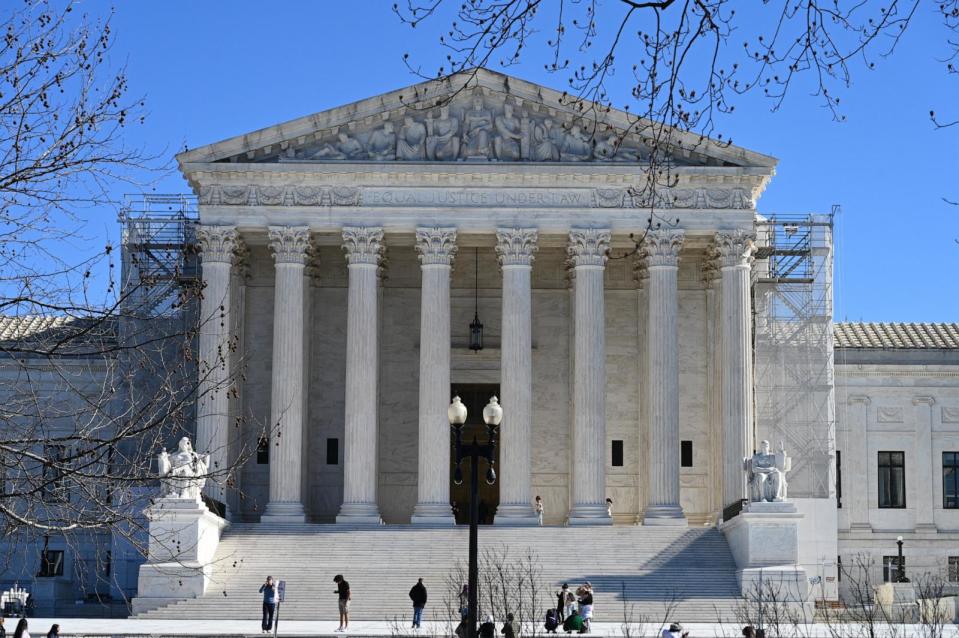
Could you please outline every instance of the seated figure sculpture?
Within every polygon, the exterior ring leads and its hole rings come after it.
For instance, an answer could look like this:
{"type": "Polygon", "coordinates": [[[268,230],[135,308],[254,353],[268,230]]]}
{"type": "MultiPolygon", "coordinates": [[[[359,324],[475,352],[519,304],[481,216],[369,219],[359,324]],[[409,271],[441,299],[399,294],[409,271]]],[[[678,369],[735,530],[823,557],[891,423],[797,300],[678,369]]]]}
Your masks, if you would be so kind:
{"type": "Polygon", "coordinates": [[[339,133],[337,136],[338,140],[335,145],[328,143],[307,157],[307,159],[361,159],[365,153],[362,145],[358,140],[346,133],[339,133]]]}
{"type": "Polygon", "coordinates": [[[521,141],[522,137],[520,120],[513,113],[513,107],[509,104],[504,104],[504,114],[495,118],[494,123],[497,135],[494,139],[494,148],[497,159],[504,161],[515,161],[520,159],[521,151],[521,141]]]}
{"type": "Polygon", "coordinates": [[[493,127],[493,120],[491,112],[486,109],[482,97],[477,96],[473,98],[471,110],[466,111],[463,116],[464,130],[462,151],[465,159],[489,159],[490,153],[490,137],[493,127]]]}
{"type": "Polygon", "coordinates": [[[786,475],[791,469],[791,460],[786,454],[782,442],[778,452],[770,453],[770,443],[764,439],[760,446],[760,450],[744,460],[744,468],[747,473],[750,501],[755,502],[785,502],[787,495],[787,486],[786,475]]]}
{"type": "Polygon", "coordinates": [[[368,151],[371,159],[378,160],[393,160],[396,156],[396,136],[392,122],[386,121],[381,128],[375,130],[371,135],[368,144],[368,151]]]}
{"type": "Polygon", "coordinates": [[[407,115],[397,137],[396,156],[397,160],[407,160],[412,161],[426,159],[426,154],[425,147],[427,135],[427,129],[424,124],[415,120],[407,115]]]}
{"type": "Polygon", "coordinates": [[[164,448],[158,457],[158,471],[160,478],[162,495],[169,498],[188,499],[199,501],[209,470],[210,455],[194,452],[189,437],[182,437],[179,442],[177,452],[171,455],[164,448]]]}
{"type": "Polygon", "coordinates": [[[442,105],[439,118],[434,119],[433,114],[428,114],[426,123],[428,134],[426,142],[426,150],[427,158],[431,160],[450,161],[458,158],[460,146],[460,139],[458,135],[459,125],[458,120],[450,116],[449,105],[442,105]]]}

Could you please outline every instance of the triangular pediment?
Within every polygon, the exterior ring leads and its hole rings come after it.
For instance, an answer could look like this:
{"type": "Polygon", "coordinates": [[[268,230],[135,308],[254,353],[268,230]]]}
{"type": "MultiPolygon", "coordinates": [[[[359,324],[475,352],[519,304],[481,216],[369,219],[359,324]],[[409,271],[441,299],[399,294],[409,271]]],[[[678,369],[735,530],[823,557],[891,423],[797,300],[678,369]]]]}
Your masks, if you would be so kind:
{"type": "Polygon", "coordinates": [[[671,130],[627,113],[571,99],[566,94],[482,68],[419,84],[178,154],[180,164],[223,162],[248,163],[435,162],[647,163],[652,145],[668,140],[668,160],[675,166],[745,167],[765,169],[772,175],[777,159],[746,149],[677,130],[671,130]]]}

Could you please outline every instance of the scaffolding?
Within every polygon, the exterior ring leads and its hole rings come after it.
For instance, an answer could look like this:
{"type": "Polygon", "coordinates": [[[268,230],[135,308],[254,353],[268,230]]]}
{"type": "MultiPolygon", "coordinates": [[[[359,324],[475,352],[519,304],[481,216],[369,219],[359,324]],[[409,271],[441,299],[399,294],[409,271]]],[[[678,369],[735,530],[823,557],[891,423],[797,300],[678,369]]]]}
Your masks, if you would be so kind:
{"type": "Polygon", "coordinates": [[[835,498],[835,410],[833,361],[832,236],[834,210],[832,214],[792,216],[771,216],[757,220],[757,248],[754,287],[754,356],[756,417],[755,441],[769,440],[774,447],[782,443],[793,459],[789,490],[790,498],[835,498]]]}

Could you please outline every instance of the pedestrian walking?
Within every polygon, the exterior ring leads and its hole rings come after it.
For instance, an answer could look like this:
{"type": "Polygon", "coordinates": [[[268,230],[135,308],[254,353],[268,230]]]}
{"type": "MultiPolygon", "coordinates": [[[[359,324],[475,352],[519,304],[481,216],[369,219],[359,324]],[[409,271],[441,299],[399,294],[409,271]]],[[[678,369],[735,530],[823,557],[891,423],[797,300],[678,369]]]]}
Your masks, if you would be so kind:
{"type": "Polygon", "coordinates": [[[468,584],[463,584],[462,588],[459,594],[459,604],[461,619],[463,621],[467,620],[468,616],[469,593],[468,584]]]}
{"type": "Polygon", "coordinates": [[[557,603],[556,610],[559,623],[562,623],[565,619],[567,615],[566,610],[567,602],[567,598],[570,593],[568,583],[563,583],[559,592],[557,592],[557,603]]]}
{"type": "Polygon", "coordinates": [[[614,517],[613,516],[613,500],[610,498],[606,498],[607,513],[610,518],[614,517]]]}
{"type": "Polygon", "coordinates": [[[28,631],[28,624],[26,618],[21,618],[18,622],[15,631],[14,638],[30,638],[30,635],[28,631]]]}
{"type": "Polygon", "coordinates": [[[496,629],[493,616],[489,614],[479,628],[479,638],[495,638],[496,629]]]}
{"type": "Polygon", "coordinates": [[[53,624],[47,634],[47,638],[58,638],[60,629],[59,624],[53,624]]]}
{"type": "Polygon", "coordinates": [[[274,615],[276,608],[276,588],[273,581],[272,576],[267,576],[265,581],[258,590],[263,595],[262,602],[262,614],[261,629],[262,633],[266,634],[272,631],[274,615]]]}
{"type": "Polygon", "coordinates": [[[513,613],[508,613],[506,617],[506,621],[502,627],[501,632],[505,638],[519,638],[519,627],[515,621],[515,617],[513,613]]]}
{"type": "Polygon", "coordinates": [[[351,598],[351,592],[349,583],[344,578],[341,574],[337,574],[334,578],[337,588],[334,592],[338,597],[339,620],[340,624],[336,632],[344,632],[348,631],[349,621],[349,610],[351,598]]]}
{"type": "Polygon", "coordinates": [[[543,525],[544,511],[544,505],[541,496],[537,495],[535,499],[534,509],[538,519],[538,523],[541,527],[543,525]]]}
{"type": "Polygon", "coordinates": [[[413,604],[413,617],[412,628],[421,628],[422,614],[427,602],[427,590],[423,583],[423,579],[419,578],[417,583],[410,589],[409,596],[413,604]]]}

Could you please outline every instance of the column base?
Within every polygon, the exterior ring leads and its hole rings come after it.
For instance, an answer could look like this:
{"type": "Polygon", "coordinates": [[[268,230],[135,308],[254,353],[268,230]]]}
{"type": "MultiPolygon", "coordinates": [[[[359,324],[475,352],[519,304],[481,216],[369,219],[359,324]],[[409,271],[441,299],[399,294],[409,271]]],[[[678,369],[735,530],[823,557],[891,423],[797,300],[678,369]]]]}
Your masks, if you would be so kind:
{"type": "Polygon", "coordinates": [[[531,505],[527,504],[500,504],[497,508],[494,520],[494,525],[509,526],[539,526],[539,520],[531,505]]]}
{"type": "Polygon", "coordinates": [[[570,512],[566,523],[571,526],[588,525],[595,525],[599,526],[612,525],[613,521],[609,514],[605,503],[601,504],[578,504],[574,505],[570,512]]]}
{"type": "Polygon", "coordinates": [[[415,507],[411,520],[411,524],[415,525],[452,527],[456,525],[456,521],[452,514],[452,510],[450,504],[438,503],[418,503],[415,507]]]}
{"type": "Polygon", "coordinates": [[[648,507],[645,511],[642,523],[645,526],[663,526],[684,527],[688,526],[688,522],[680,505],[665,505],[663,506],[654,506],[648,507]]]}
{"type": "Polygon", "coordinates": [[[301,503],[279,502],[268,502],[265,512],[261,516],[260,523],[284,524],[297,524],[306,522],[306,518],[304,509],[301,503]]]}
{"type": "Polygon", "coordinates": [[[378,526],[384,524],[379,514],[377,505],[373,503],[344,503],[336,517],[336,524],[359,526],[378,526]]]}

